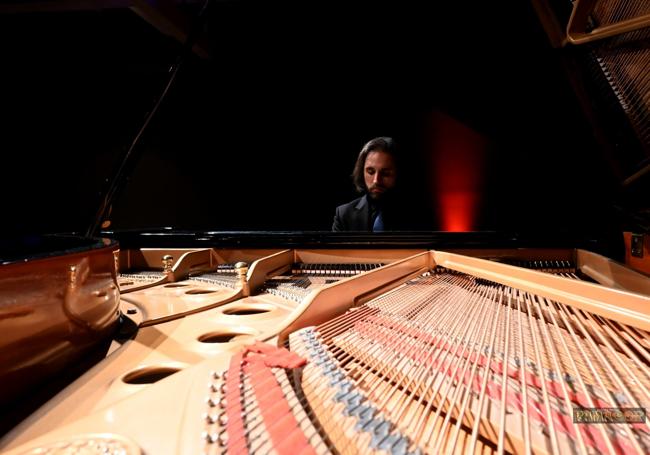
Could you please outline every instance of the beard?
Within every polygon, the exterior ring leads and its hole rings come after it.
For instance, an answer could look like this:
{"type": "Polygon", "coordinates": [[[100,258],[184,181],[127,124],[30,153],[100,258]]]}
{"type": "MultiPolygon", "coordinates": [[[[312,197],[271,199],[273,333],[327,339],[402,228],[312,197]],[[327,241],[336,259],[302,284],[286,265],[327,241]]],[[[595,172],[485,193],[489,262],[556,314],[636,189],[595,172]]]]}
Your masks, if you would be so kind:
{"type": "Polygon", "coordinates": [[[381,201],[387,198],[387,196],[391,193],[390,189],[385,187],[376,185],[373,185],[367,188],[367,193],[370,198],[375,201],[381,201]]]}

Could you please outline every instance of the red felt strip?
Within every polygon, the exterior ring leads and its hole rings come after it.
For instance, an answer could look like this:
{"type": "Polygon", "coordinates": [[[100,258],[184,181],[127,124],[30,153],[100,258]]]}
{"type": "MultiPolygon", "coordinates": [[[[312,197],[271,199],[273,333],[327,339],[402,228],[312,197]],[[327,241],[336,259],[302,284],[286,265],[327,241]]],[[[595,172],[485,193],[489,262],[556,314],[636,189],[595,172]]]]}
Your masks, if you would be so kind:
{"type": "MultiPolygon", "coordinates": [[[[282,390],[266,361],[262,362],[256,360],[245,364],[244,371],[248,376],[259,407],[260,412],[274,449],[281,455],[294,455],[298,452],[303,452],[307,454],[315,454],[299,426],[290,408],[282,390]],[[286,443],[289,436],[291,443],[286,443]]],[[[271,350],[267,350],[262,356],[266,357],[271,350]]],[[[257,351],[264,350],[258,347],[257,351]]]]}

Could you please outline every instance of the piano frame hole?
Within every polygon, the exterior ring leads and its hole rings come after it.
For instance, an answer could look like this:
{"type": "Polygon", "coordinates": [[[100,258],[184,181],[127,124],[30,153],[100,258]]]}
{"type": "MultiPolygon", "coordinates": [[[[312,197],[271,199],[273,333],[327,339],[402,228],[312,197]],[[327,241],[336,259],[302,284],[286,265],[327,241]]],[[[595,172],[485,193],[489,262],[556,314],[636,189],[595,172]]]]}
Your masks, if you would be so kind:
{"type": "Polygon", "coordinates": [[[240,340],[243,338],[253,339],[251,338],[257,333],[253,331],[239,330],[220,330],[222,331],[217,331],[206,333],[198,337],[198,341],[202,343],[219,344],[228,343],[240,340]]]}
{"type": "Polygon", "coordinates": [[[180,368],[156,366],[152,367],[145,367],[129,373],[122,378],[122,381],[127,384],[140,385],[152,384],[180,371],[180,368]]]}
{"type": "Polygon", "coordinates": [[[218,291],[214,289],[193,289],[186,292],[185,293],[185,294],[190,295],[200,295],[213,293],[218,291]]]}
{"type": "Polygon", "coordinates": [[[250,316],[262,314],[270,312],[276,309],[276,307],[272,305],[264,304],[262,305],[240,305],[231,307],[227,307],[222,309],[222,313],[226,315],[233,316],[250,316]]]}

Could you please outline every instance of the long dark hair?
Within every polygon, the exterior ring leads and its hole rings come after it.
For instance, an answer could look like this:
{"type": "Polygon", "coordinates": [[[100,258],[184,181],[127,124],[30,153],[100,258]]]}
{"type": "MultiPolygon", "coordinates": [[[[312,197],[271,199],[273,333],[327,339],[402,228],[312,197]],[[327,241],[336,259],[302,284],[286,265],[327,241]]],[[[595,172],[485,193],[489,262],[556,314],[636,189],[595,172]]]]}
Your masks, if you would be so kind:
{"type": "Polygon", "coordinates": [[[398,160],[397,147],[394,140],[390,137],[377,137],[367,142],[363,147],[356,161],[352,175],[352,180],[355,187],[358,192],[362,193],[367,190],[364,177],[364,170],[366,158],[369,153],[373,151],[382,151],[391,155],[397,169],[399,169],[398,160]]]}

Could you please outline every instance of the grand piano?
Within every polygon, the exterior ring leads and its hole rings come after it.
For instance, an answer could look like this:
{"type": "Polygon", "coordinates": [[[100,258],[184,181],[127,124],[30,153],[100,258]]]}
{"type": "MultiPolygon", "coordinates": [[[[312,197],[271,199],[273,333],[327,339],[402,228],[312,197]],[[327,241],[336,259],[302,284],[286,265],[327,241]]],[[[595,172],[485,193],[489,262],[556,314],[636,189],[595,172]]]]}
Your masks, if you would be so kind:
{"type": "Polygon", "coordinates": [[[419,453],[647,453],[650,449],[650,279],[648,275],[648,94],[650,13],[643,3],[538,1],[508,9],[485,4],[440,7],[435,19],[395,3],[305,7],[293,2],[255,5],[244,2],[104,2],[99,9],[84,2],[10,2],[2,11],[3,32],[14,37],[29,24],[36,38],[24,36],[8,67],[18,90],[8,103],[17,108],[24,86],[34,90],[50,123],[15,150],[25,170],[39,147],[53,142],[32,174],[16,173],[8,182],[34,185],[41,201],[19,193],[12,197],[0,264],[2,451],[8,453],[367,453],[374,452],[419,453]],[[329,233],[334,206],[353,197],[348,173],[363,139],[388,130],[412,150],[413,194],[426,195],[413,208],[435,215],[430,231],[329,233]],[[61,63],[60,72],[37,87],[18,78],[29,65],[22,50],[61,63]],[[51,155],[61,132],[75,132],[65,159],[51,155]],[[51,118],[65,100],[81,110],[51,118]],[[51,52],[71,40],[83,43],[54,58],[51,52]],[[498,116],[496,102],[518,108],[516,113],[498,116]],[[39,40],[56,28],[62,36],[47,43],[39,40]],[[135,40],[105,35],[116,27],[135,40]],[[107,83],[105,95],[85,75],[107,83]],[[153,102],[144,111],[132,112],[146,98],[153,102]],[[118,146],[110,130],[130,139],[118,146]],[[143,81],[158,75],[157,90],[143,81]],[[84,153],[93,139],[97,153],[84,153]],[[107,69],[119,62],[126,73],[107,69]],[[64,129],[71,118],[77,127],[64,129]]]}

